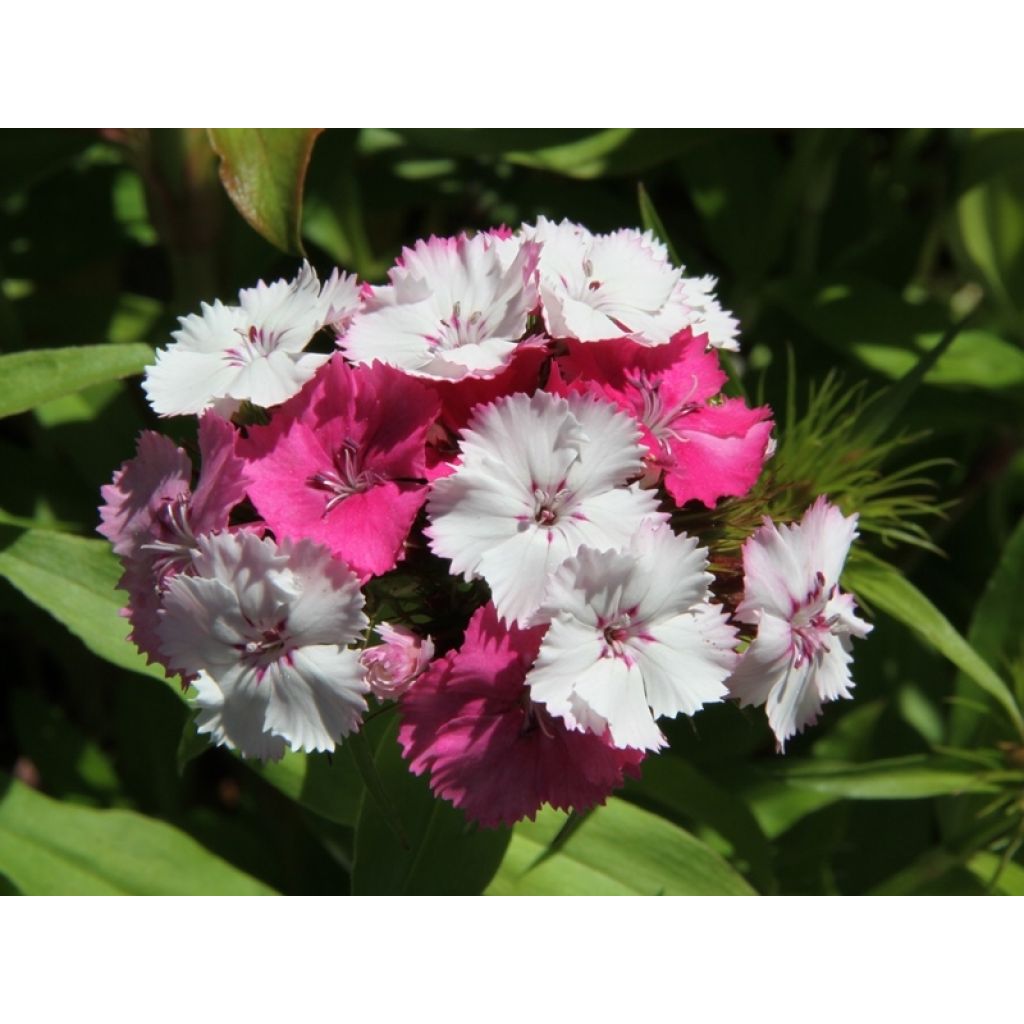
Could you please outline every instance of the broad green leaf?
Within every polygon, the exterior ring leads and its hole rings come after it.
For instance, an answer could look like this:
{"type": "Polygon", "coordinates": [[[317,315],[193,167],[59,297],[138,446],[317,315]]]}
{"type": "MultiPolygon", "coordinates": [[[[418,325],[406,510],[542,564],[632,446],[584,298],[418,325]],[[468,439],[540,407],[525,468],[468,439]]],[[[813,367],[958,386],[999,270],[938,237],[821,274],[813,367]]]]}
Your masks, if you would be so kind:
{"type": "MultiPolygon", "coordinates": [[[[939,346],[950,328],[947,311],[939,305],[913,305],[904,301],[898,293],[870,280],[850,277],[822,280],[811,289],[795,285],[773,288],[769,294],[774,300],[822,342],[857,359],[870,368],[895,380],[913,372],[923,354],[939,346]]],[[[1020,388],[1024,383],[1024,350],[981,328],[961,330],[949,347],[924,376],[925,384],[952,387],[973,387],[1002,391],[1020,388]]]]}
{"type": "Polygon", "coordinates": [[[47,401],[80,391],[93,385],[141,373],[145,366],[153,362],[154,352],[149,346],[141,344],[103,345],[29,350],[0,356],[0,416],[8,416],[28,410],[47,401]]]}
{"type": "Polygon", "coordinates": [[[787,783],[795,787],[857,800],[893,800],[918,799],[967,793],[998,792],[999,786],[962,763],[924,755],[853,764],[812,762],[791,765],[783,772],[787,783]]]}
{"type": "Polygon", "coordinates": [[[323,129],[280,128],[266,129],[210,128],[209,135],[212,147],[221,160],[220,177],[231,200],[250,226],[277,247],[288,252],[302,254],[301,228],[303,188],[314,142],[323,129]]]}
{"type": "Polygon", "coordinates": [[[657,816],[614,797],[604,806],[592,811],[566,839],[552,847],[566,820],[566,815],[545,807],[534,822],[522,822],[515,828],[507,854],[487,892],[492,895],[754,895],[754,890],[712,849],[682,829],[657,816]]]}
{"type": "Polygon", "coordinates": [[[402,758],[397,739],[398,721],[394,721],[383,736],[376,755],[378,773],[399,816],[406,843],[402,845],[376,801],[364,794],[356,826],[355,856],[352,874],[352,892],[357,895],[473,895],[481,893],[493,876],[508,846],[509,832],[505,829],[480,829],[447,802],[433,796],[425,778],[413,776],[402,758]]]}
{"type": "Polygon", "coordinates": [[[0,775],[0,789],[5,789],[0,800],[0,870],[22,893],[36,895],[271,895],[273,890],[206,850],[188,835],[160,821],[124,810],[98,810],[54,801],[19,783],[0,775]]]}
{"type": "Polygon", "coordinates": [[[76,636],[96,655],[120,667],[162,680],[177,688],[158,665],[146,665],[146,659],[127,641],[128,623],[119,613],[127,597],[115,588],[122,571],[107,542],[40,530],[17,531],[2,527],[0,536],[0,574],[32,601],[48,612],[76,636]]]}
{"type": "Polygon", "coordinates": [[[901,572],[890,565],[861,551],[847,566],[844,575],[845,584],[867,603],[881,610],[908,627],[965,673],[1000,705],[1019,732],[1024,733],[1024,720],[1011,692],[1003,680],[930,601],[901,572]]]}
{"type": "MultiPolygon", "coordinates": [[[[1022,517],[1002,552],[998,563],[975,607],[967,638],[974,650],[991,664],[1001,665],[1019,656],[1024,648],[1024,603],[1021,599],[1021,582],[1024,577],[1024,517],[1022,517]]],[[[950,742],[959,745],[969,743],[979,720],[979,711],[966,704],[958,703],[954,706],[950,722],[950,742]]],[[[963,697],[971,697],[970,679],[962,672],[957,678],[956,694],[963,697]]]]}
{"type": "Polygon", "coordinates": [[[762,891],[770,891],[774,885],[771,866],[772,852],[764,833],[746,804],[732,793],[705,776],[686,760],[666,752],[644,763],[642,780],[627,782],[625,798],[660,813],[683,826],[700,826],[702,838],[705,829],[714,833],[728,844],[734,858],[744,862],[741,866],[762,891]]]}

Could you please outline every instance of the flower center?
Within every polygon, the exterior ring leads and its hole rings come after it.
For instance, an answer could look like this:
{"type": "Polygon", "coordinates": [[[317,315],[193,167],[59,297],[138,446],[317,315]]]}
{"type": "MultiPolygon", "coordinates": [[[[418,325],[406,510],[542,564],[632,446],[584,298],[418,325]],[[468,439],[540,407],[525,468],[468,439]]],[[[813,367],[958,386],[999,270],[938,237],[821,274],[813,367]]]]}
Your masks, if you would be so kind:
{"type": "Polygon", "coordinates": [[[252,363],[259,358],[264,358],[276,349],[279,341],[278,333],[252,325],[247,331],[241,328],[235,329],[241,340],[237,346],[224,350],[223,357],[230,366],[243,367],[252,363]]]}
{"type": "Polygon", "coordinates": [[[486,339],[488,332],[488,323],[482,312],[474,311],[467,317],[462,316],[461,301],[456,301],[448,317],[440,319],[438,332],[424,336],[431,347],[447,350],[455,349],[467,345],[475,345],[486,339]]]}
{"type": "Polygon", "coordinates": [[[629,641],[634,640],[651,641],[652,637],[643,631],[643,622],[637,619],[637,607],[632,607],[618,613],[614,618],[606,619],[599,617],[597,625],[601,632],[603,643],[600,657],[605,658],[617,658],[623,660],[627,666],[632,666],[635,660],[631,651],[629,641]]]}
{"type": "Polygon", "coordinates": [[[335,507],[353,494],[364,492],[387,479],[381,473],[362,467],[362,460],[358,444],[350,439],[346,439],[333,458],[334,469],[318,472],[310,476],[307,481],[308,486],[328,493],[323,513],[324,517],[335,507]]]}
{"type": "Polygon", "coordinates": [[[143,545],[141,549],[155,552],[158,556],[153,563],[154,572],[160,577],[183,570],[191,563],[192,552],[197,548],[197,542],[190,521],[190,504],[192,496],[190,491],[186,490],[162,502],[156,514],[156,523],[164,535],[160,538],[143,545]]]}
{"type": "Polygon", "coordinates": [[[677,431],[678,421],[687,415],[698,410],[701,406],[692,400],[699,386],[698,378],[693,374],[690,390],[686,396],[672,403],[666,402],[661,393],[662,381],[654,378],[642,370],[628,375],[629,380],[640,394],[642,405],[639,416],[642,421],[666,451],[670,440],[681,442],[685,440],[677,431]]]}
{"type": "Polygon", "coordinates": [[[827,618],[820,612],[811,617],[807,624],[791,626],[791,650],[794,655],[794,667],[799,667],[803,664],[828,652],[830,648],[831,629],[838,617],[827,618]]]}
{"type": "Polygon", "coordinates": [[[255,668],[257,681],[262,680],[267,668],[283,655],[288,658],[285,648],[287,643],[286,620],[282,620],[276,624],[262,629],[254,623],[253,628],[257,632],[243,643],[234,645],[242,660],[255,668]]]}

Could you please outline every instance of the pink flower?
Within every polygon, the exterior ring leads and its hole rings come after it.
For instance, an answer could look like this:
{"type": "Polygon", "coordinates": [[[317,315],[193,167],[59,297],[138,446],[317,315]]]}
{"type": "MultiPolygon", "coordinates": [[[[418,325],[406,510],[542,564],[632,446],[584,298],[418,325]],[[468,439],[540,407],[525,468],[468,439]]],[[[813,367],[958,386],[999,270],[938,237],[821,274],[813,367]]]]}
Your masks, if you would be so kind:
{"type": "Polygon", "coordinates": [[[503,625],[490,603],[473,614],[461,649],[438,660],[401,699],[399,741],[412,771],[418,775],[429,772],[432,791],[462,809],[469,818],[488,828],[534,816],[545,802],[557,808],[582,810],[603,802],[612,790],[622,785],[626,775],[637,777],[643,752],[616,749],[604,738],[591,733],[571,731],[531,700],[524,678],[538,651],[546,627],[527,629],[503,625]]]}
{"type": "Polygon", "coordinates": [[[650,464],[657,471],[663,472],[666,489],[679,507],[694,499],[712,508],[721,497],[738,497],[747,493],[756,481],[763,466],[773,424],[768,406],[749,408],[741,398],[731,398],[714,402],[726,380],[714,349],[705,350],[704,339],[684,330],[664,346],[649,349],[629,342],[570,345],[569,353],[559,360],[559,375],[553,378],[554,390],[566,390],[559,377],[568,378],[570,390],[596,393],[632,413],[642,425],[650,464]]]}
{"type": "Polygon", "coordinates": [[[323,543],[344,560],[362,581],[391,570],[404,554],[403,545],[426,494],[424,453],[427,433],[438,412],[438,402],[424,384],[384,365],[349,367],[339,355],[334,357],[314,381],[276,414],[269,426],[252,429],[243,450],[251,459],[249,496],[277,537],[308,538],[323,543]]]}
{"type": "Polygon", "coordinates": [[[112,483],[101,488],[104,503],[100,508],[101,524],[97,531],[109,539],[126,569],[118,585],[131,595],[124,613],[132,625],[131,640],[152,661],[167,665],[160,652],[156,629],[162,595],[171,577],[190,568],[199,535],[226,529],[231,510],[245,497],[247,478],[244,461],[235,453],[236,433],[231,424],[211,412],[204,415],[199,424],[200,474],[194,493],[191,488],[192,464],[186,453],[169,439],[150,430],[140,435],[136,456],[115,472],[112,483]]]}
{"type": "Polygon", "coordinates": [[[395,699],[405,692],[426,669],[434,654],[434,644],[430,637],[423,638],[402,626],[392,626],[387,623],[380,623],[374,630],[383,642],[379,645],[366,650],[360,658],[371,692],[380,699],[395,699]]]}
{"type": "Polygon", "coordinates": [[[839,591],[838,580],[856,532],[857,515],[846,517],[822,495],[807,511],[799,524],[776,526],[769,518],[744,544],[745,597],[735,612],[737,620],[758,625],[757,633],[727,685],[742,706],[767,704],[768,719],[782,751],[787,740],[816,720],[825,702],[849,697],[854,684],[850,676],[852,637],[864,637],[873,627],[856,617],[853,596],[839,591]]]}

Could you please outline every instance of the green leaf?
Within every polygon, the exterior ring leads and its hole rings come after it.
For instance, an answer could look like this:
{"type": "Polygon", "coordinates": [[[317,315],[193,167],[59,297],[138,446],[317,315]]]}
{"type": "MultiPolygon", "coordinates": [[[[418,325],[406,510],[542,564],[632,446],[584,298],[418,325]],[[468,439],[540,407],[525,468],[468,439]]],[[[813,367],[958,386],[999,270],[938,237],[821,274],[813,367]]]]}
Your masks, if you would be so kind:
{"type": "Polygon", "coordinates": [[[166,678],[163,669],[147,662],[126,639],[130,626],[119,613],[127,598],[115,588],[122,571],[107,542],[40,530],[17,531],[0,527],[0,574],[28,598],[58,620],[96,655],[120,667],[165,681],[177,690],[176,684],[166,678]]]}
{"type": "Polygon", "coordinates": [[[971,770],[959,762],[923,755],[913,755],[907,757],[888,759],[856,764],[817,762],[789,765],[784,773],[787,783],[796,787],[856,800],[894,800],[919,799],[966,793],[998,792],[1000,787],[987,779],[977,769],[971,770]]]}
{"type": "Polygon", "coordinates": [[[356,827],[355,850],[351,889],[355,895],[477,895],[487,886],[505,853],[510,837],[507,829],[483,830],[468,821],[462,813],[432,794],[425,778],[412,775],[402,757],[397,740],[398,721],[393,721],[381,741],[376,754],[377,772],[399,817],[408,844],[402,846],[377,801],[364,794],[356,827]]]}
{"type": "Polygon", "coordinates": [[[1001,706],[1018,731],[1024,735],[1024,719],[1010,690],[1001,678],[928,599],[899,570],[861,550],[848,564],[843,577],[847,586],[866,602],[883,611],[912,630],[960,669],[1001,706]]]}
{"type": "Polygon", "coordinates": [[[535,823],[523,822],[516,826],[508,852],[487,892],[492,895],[754,895],[754,890],[711,848],[668,821],[619,799],[612,799],[604,806],[592,811],[564,841],[552,846],[566,822],[565,814],[546,808],[539,812],[535,823]]]}
{"type": "Polygon", "coordinates": [[[334,823],[351,827],[355,825],[363,792],[362,782],[354,766],[345,753],[344,744],[330,759],[324,755],[307,755],[300,752],[287,751],[281,761],[262,763],[252,760],[244,760],[245,765],[287,796],[307,809],[334,823]]]}
{"type": "Polygon", "coordinates": [[[1020,896],[1024,895],[1024,866],[1012,860],[1003,863],[1001,857],[989,852],[984,851],[976,854],[968,861],[967,867],[984,886],[988,887],[993,879],[997,879],[994,892],[1005,895],[1020,896]]]}
{"type": "Polygon", "coordinates": [[[642,781],[628,781],[624,797],[685,826],[698,823],[702,836],[705,829],[714,833],[728,844],[734,856],[746,863],[740,865],[762,891],[771,891],[774,885],[771,848],[760,826],[745,803],[728,790],[709,779],[686,760],[666,752],[644,764],[642,781]]]}
{"type": "MultiPolygon", "coordinates": [[[[980,599],[976,605],[968,632],[968,641],[977,652],[991,664],[1001,665],[1019,656],[1024,648],[1024,601],[1020,599],[1021,581],[1024,577],[1024,517],[1022,517],[1005,547],[980,599]]],[[[950,723],[950,741],[959,746],[971,740],[980,718],[979,710],[967,704],[958,703],[954,706],[950,723]]],[[[956,694],[962,697],[970,694],[970,678],[961,672],[956,681],[956,694]]]]}
{"type": "Polygon", "coordinates": [[[124,810],[98,810],[56,802],[5,776],[0,776],[0,788],[7,787],[0,801],[0,871],[25,895],[271,895],[274,891],[206,850],[188,835],[160,821],[124,810]]]}
{"type": "MultiPolygon", "coordinates": [[[[906,376],[918,365],[921,355],[939,346],[950,328],[947,310],[938,304],[911,305],[895,291],[868,279],[850,277],[823,279],[811,288],[793,284],[770,289],[768,295],[822,342],[894,380],[906,376]]],[[[1024,386],[1024,351],[984,329],[962,329],[924,376],[924,384],[951,387],[968,387],[1005,391],[1024,386]]]]}
{"type": "Polygon", "coordinates": [[[145,366],[153,362],[155,354],[149,346],[141,344],[103,345],[30,350],[0,356],[0,416],[8,416],[25,411],[50,400],[74,393],[96,384],[141,373],[145,366]]]}
{"type": "Polygon", "coordinates": [[[681,260],[647,191],[642,183],[638,183],[637,189],[641,223],[645,230],[649,230],[665,245],[672,263],[677,266],[681,266],[681,260]]]}
{"type": "Polygon", "coordinates": [[[220,178],[231,200],[250,226],[277,247],[288,252],[302,254],[301,228],[303,187],[314,143],[322,129],[254,129],[210,128],[209,135],[212,147],[221,160],[220,178]]]}
{"type": "Polygon", "coordinates": [[[964,175],[967,188],[958,201],[956,212],[960,243],[968,258],[983,278],[989,290],[1006,310],[1014,316],[1019,329],[1024,328],[1024,132],[1000,132],[976,133],[965,157],[964,175]]]}

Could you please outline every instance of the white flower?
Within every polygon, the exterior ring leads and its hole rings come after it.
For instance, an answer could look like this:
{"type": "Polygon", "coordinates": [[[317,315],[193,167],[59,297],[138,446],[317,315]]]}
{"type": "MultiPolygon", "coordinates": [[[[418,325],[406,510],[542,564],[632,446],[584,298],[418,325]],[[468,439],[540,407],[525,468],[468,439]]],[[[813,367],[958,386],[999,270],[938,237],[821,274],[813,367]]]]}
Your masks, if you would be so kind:
{"type": "Polygon", "coordinates": [[[596,236],[566,220],[557,225],[541,216],[535,226],[523,226],[523,237],[543,243],[539,265],[544,318],[551,336],[591,341],[628,337],[643,344],[663,344],[687,325],[686,310],[672,300],[681,279],[681,272],[670,264],[664,247],[649,233],[627,230],[596,236]]]}
{"type": "Polygon", "coordinates": [[[723,683],[736,663],[735,632],[721,608],[708,602],[707,551],[693,538],[675,535],[667,525],[648,523],[636,532],[628,551],[600,551],[584,546],[555,573],[548,590],[544,610],[552,619],[533,669],[526,675],[532,698],[573,728],[602,734],[607,729],[615,746],[655,750],[666,744],[655,720],[662,716],[691,715],[708,702],[718,702],[728,694],[723,683]]]}
{"type": "Polygon", "coordinates": [[[253,288],[240,290],[238,306],[227,306],[219,301],[201,306],[202,314],[180,318],[181,329],[173,333],[175,343],[157,353],[156,364],[147,368],[143,385],[154,411],[163,416],[199,414],[211,408],[229,417],[245,399],[265,408],[279,404],[295,394],[330,356],[303,351],[318,330],[327,324],[342,326],[358,306],[359,294],[354,279],[335,272],[321,290],[317,275],[306,261],[294,281],[279,280],[269,285],[261,281],[253,288]]]}
{"type": "Polygon", "coordinates": [[[626,337],[645,345],[665,344],[674,334],[689,327],[695,335],[707,334],[709,346],[737,350],[738,321],[722,308],[714,294],[715,277],[683,278],[681,270],[672,266],[666,247],[651,233],[626,228],[606,235],[593,235],[583,227],[566,220],[556,224],[541,216],[535,225],[524,225],[521,236],[542,243],[539,265],[541,298],[546,325],[553,336],[589,342],[626,337]]]}
{"type": "Polygon", "coordinates": [[[451,571],[468,579],[481,576],[489,584],[498,613],[504,620],[524,623],[541,604],[550,574],[583,544],[610,549],[626,545],[642,520],[658,514],[656,493],[626,483],[643,472],[643,453],[637,422],[611,404],[589,396],[573,395],[566,400],[541,391],[533,395],[515,394],[479,409],[461,441],[462,462],[452,475],[435,482],[428,504],[429,535],[434,552],[451,560],[451,571]]]}
{"type": "Polygon", "coordinates": [[[730,311],[724,310],[713,292],[718,280],[713,276],[707,275],[703,277],[682,278],[674,300],[681,303],[687,312],[686,326],[690,327],[694,336],[707,335],[709,347],[739,352],[738,332],[739,322],[730,311]]]}
{"type": "Polygon", "coordinates": [[[737,620],[758,625],[757,634],[728,683],[732,695],[740,699],[741,706],[767,704],[768,719],[782,750],[787,740],[817,719],[824,702],[850,697],[853,684],[850,674],[852,637],[864,637],[873,627],[856,617],[853,596],[839,591],[837,584],[852,541],[856,536],[857,515],[845,518],[837,508],[820,496],[798,524],[777,526],[768,519],[743,545],[745,596],[736,613],[737,620]]]}
{"type": "Polygon", "coordinates": [[[249,756],[274,759],[282,755],[286,745],[295,750],[333,750],[337,741],[360,726],[368,690],[357,651],[345,649],[367,625],[362,598],[355,576],[325,548],[310,541],[276,543],[247,533],[200,536],[192,568],[195,575],[180,574],[169,583],[158,629],[163,653],[175,671],[196,675],[198,732],[211,734],[216,742],[249,756]]]}
{"type": "Polygon", "coordinates": [[[389,273],[391,284],[376,289],[339,343],[349,359],[357,363],[384,362],[421,378],[457,380],[466,377],[492,377],[507,365],[526,330],[528,315],[537,303],[536,268],[538,245],[483,232],[472,237],[436,238],[417,242],[413,249],[404,248],[401,260],[389,273]]]}

